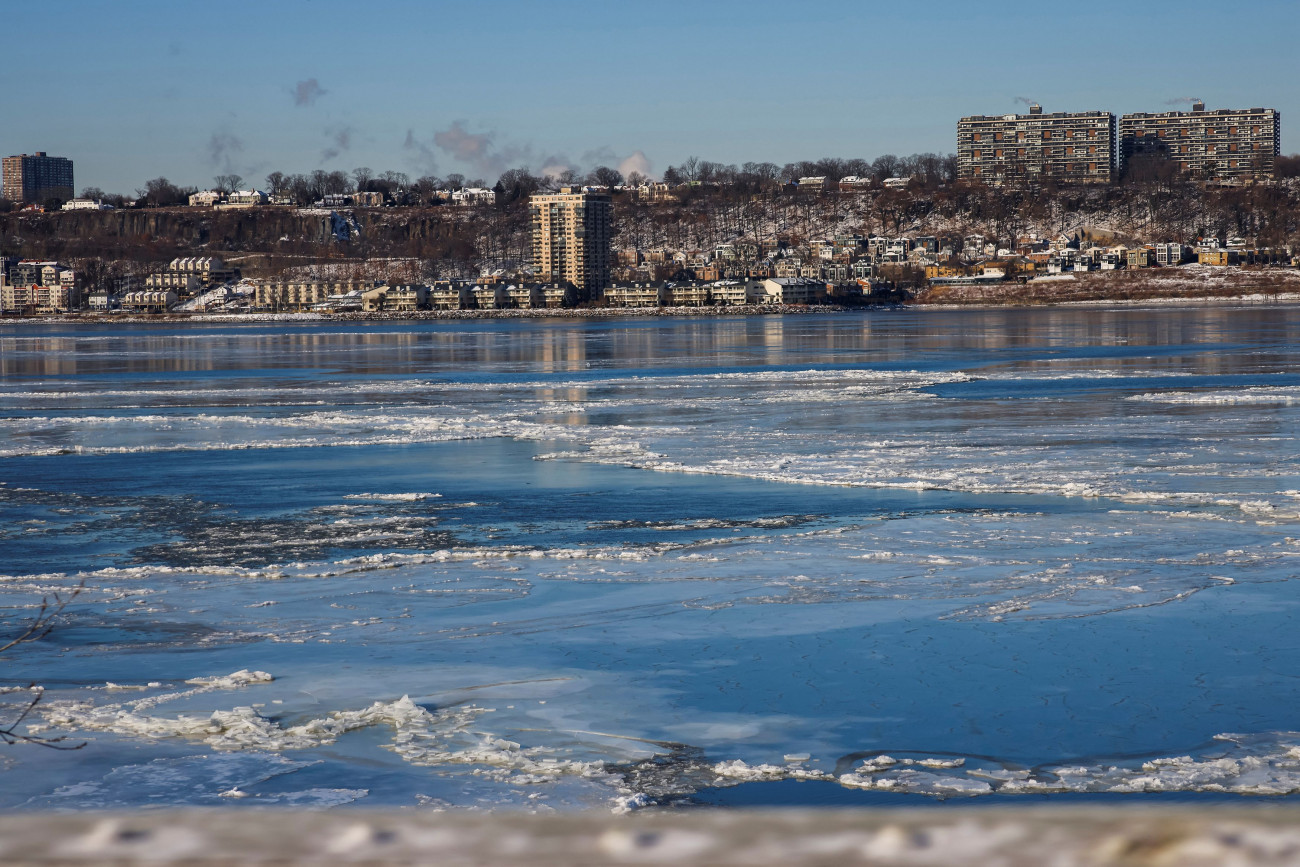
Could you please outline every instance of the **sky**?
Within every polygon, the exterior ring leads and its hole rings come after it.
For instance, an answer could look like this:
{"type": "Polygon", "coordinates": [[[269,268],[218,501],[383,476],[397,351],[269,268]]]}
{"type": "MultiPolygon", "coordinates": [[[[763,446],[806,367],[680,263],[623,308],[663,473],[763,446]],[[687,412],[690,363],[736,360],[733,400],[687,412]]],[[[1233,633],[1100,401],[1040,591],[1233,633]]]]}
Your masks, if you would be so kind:
{"type": "Polygon", "coordinates": [[[956,121],[965,115],[1022,112],[1030,99],[1053,111],[1157,112],[1186,108],[1191,96],[1214,108],[1272,107],[1282,112],[1282,153],[1300,151],[1300,85],[1294,39],[1300,28],[1300,3],[1268,0],[1231,5],[1200,0],[1066,4],[1012,1],[1002,3],[726,0],[644,0],[638,3],[518,0],[278,0],[209,2],[140,0],[8,2],[0,147],[5,155],[40,151],[73,159],[77,185],[130,195],[152,177],[206,189],[218,174],[234,173],[261,187],[267,174],[356,168],[484,179],[490,186],[505,167],[589,169],[600,164],[656,175],[691,156],[726,163],[954,152],[956,121]]]}

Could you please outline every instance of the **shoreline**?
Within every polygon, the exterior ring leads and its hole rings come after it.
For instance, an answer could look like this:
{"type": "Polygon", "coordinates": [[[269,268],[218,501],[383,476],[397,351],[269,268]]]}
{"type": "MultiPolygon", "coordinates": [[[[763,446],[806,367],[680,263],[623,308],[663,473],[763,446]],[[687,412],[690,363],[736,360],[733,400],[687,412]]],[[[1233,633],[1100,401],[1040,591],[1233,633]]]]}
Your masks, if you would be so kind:
{"type": "Polygon", "coordinates": [[[1002,298],[938,298],[899,303],[864,305],[760,305],[719,308],[681,307],[632,308],[589,308],[522,310],[455,310],[392,312],[348,312],[344,313],[300,312],[119,314],[81,313],[35,316],[0,316],[0,327],[9,326],[64,324],[228,324],[458,321],[504,319],[594,319],[685,317],[704,318],[744,316],[826,315],[903,310],[926,310],[1065,307],[1110,307],[1224,305],[1300,304],[1300,291],[1270,293],[1241,291],[1208,294],[1200,287],[1191,294],[1172,292],[1133,297],[1128,295],[1098,298],[1024,297],[1018,293],[1008,293],[1002,298]]]}

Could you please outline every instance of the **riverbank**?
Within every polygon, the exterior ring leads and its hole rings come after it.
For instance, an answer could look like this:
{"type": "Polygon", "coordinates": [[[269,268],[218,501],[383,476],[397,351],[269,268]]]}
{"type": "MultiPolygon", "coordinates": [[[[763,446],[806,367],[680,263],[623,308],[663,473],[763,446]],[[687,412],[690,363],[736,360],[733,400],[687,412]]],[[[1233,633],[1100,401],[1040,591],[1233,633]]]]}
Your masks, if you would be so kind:
{"type": "Polygon", "coordinates": [[[1218,300],[1247,301],[1265,300],[1269,301],[1300,300],[1300,269],[1235,268],[1187,265],[1182,267],[1054,275],[1026,281],[973,286],[934,286],[917,293],[916,303],[924,305],[986,305],[1015,306],[1072,303],[1192,302],[1218,300]]]}
{"type": "Polygon", "coordinates": [[[117,314],[92,313],[0,318],[0,325],[71,323],[108,324],[182,323],[187,322],[227,324],[246,323],[447,321],[487,319],[582,319],[834,314],[907,307],[1176,304],[1213,302],[1250,303],[1300,303],[1300,269],[1221,268],[1192,265],[1173,268],[1057,275],[1027,281],[973,286],[940,286],[923,289],[908,303],[789,305],[753,305],[722,307],[582,308],[341,312],[290,312],[117,314]]]}
{"type": "Polygon", "coordinates": [[[695,317],[830,314],[871,309],[897,309],[901,304],[847,306],[837,305],[748,305],[741,307],[578,308],[482,310],[389,311],[328,313],[320,312],[290,313],[234,313],[96,314],[85,313],[53,316],[4,318],[0,324],[49,323],[163,323],[174,324],[186,322],[219,323],[368,322],[422,321],[494,319],[586,319],[668,317],[695,317]]]}

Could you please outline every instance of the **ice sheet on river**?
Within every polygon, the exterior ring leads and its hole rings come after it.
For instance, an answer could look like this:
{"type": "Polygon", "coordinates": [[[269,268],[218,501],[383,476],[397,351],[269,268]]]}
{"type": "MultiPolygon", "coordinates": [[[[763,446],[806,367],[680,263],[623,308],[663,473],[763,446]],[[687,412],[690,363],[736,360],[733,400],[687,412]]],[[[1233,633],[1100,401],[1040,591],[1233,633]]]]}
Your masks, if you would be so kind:
{"type": "MultiPolygon", "coordinates": [[[[36,802],[41,805],[113,806],[118,784],[141,780],[145,799],[168,797],[182,768],[203,768],[208,798],[309,765],[311,751],[334,743],[341,737],[364,728],[385,727],[393,733],[386,747],[410,764],[443,771],[463,765],[516,786],[552,784],[565,777],[587,778],[611,790],[611,805],[618,811],[688,798],[703,789],[785,780],[837,783],[847,788],[924,795],[938,798],[1057,793],[1213,792],[1252,795],[1281,795],[1300,792],[1300,733],[1222,734],[1197,754],[1120,760],[1097,759],[1053,762],[1027,767],[985,756],[934,755],[876,752],[827,759],[808,755],[786,755],[780,763],[759,764],[710,756],[684,745],[659,745],[673,748],[637,762],[618,761],[618,757],[573,759],[566,750],[520,744],[485,729],[484,719],[491,709],[470,705],[431,711],[403,697],[292,724],[270,719],[249,705],[197,715],[161,716],[142,712],[181,698],[271,682],[266,673],[241,671],[227,676],[192,678],[198,689],[159,694],[133,701],[96,705],[88,701],[58,701],[39,709],[43,720],[33,731],[100,732],[154,739],[187,739],[226,753],[244,754],[248,761],[195,757],[116,769],[104,783],[65,787],[36,802]],[[302,762],[264,754],[306,754],[302,762]]],[[[342,803],[365,795],[357,790],[312,791],[286,803],[342,803]]]]}

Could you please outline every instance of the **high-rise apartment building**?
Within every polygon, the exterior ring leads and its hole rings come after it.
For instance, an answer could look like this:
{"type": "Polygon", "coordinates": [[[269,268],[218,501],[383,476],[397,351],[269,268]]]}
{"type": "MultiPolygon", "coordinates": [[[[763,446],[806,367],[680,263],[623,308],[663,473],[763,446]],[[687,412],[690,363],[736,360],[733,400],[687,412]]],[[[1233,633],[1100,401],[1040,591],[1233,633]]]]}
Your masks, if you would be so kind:
{"type": "Polygon", "coordinates": [[[1016,180],[1055,181],[1065,183],[1110,183],[1114,175],[1116,128],[1115,116],[1107,112],[1059,113],[1044,114],[1040,106],[1032,105],[1027,115],[975,116],[962,118],[958,123],[958,149],[959,173],[962,178],[994,183],[1016,180]]]}
{"type": "Polygon", "coordinates": [[[14,201],[28,203],[41,203],[49,198],[72,199],[74,195],[73,164],[71,160],[63,157],[50,157],[43,151],[31,155],[23,154],[3,158],[3,197],[14,201]]]}
{"type": "Polygon", "coordinates": [[[611,271],[612,204],[609,195],[585,192],[566,187],[558,193],[540,193],[530,196],[530,210],[532,233],[532,264],[535,271],[545,281],[568,281],[594,298],[599,297],[610,283],[611,271]]]}
{"type": "Polygon", "coordinates": [[[1176,163],[1179,168],[1194,175],[1209,178],[1255,178],[1272,176],[1280,149],[1280,114],[1276,110],[1263,108],[1205,111],[1204,103],[1194,103],[1190,112],[1139,113],[1123,115],[1120,122],[1121,166],[1145,159],[1168,160],[1176,163]]]}

